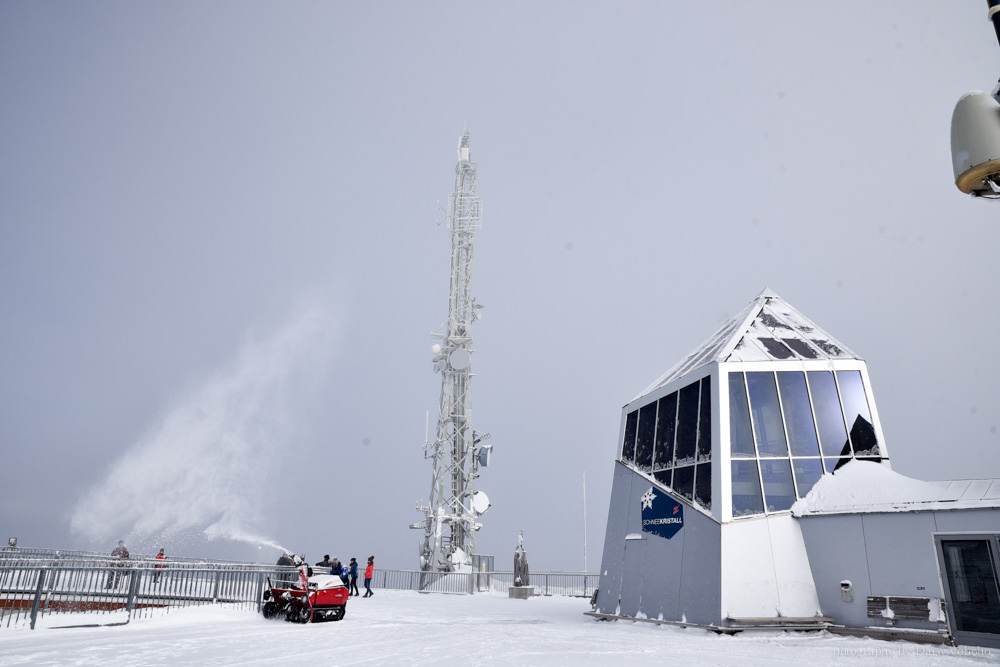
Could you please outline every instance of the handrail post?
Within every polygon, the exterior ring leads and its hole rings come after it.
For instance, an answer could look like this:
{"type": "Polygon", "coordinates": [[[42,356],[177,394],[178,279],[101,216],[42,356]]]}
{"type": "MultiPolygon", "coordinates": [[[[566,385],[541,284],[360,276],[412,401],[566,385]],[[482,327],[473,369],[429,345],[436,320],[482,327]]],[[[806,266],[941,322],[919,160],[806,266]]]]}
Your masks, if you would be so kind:
{"type": "Polygon", "coordinates": [[[131,571],[130,583],[126,605],[126,609],[129,619],[131,618],[131,614],[135,606],[138,588],[138,586],[142,571],[138,568],[133,568],[131,571]]]}
{"type": "Polygon", "coordinates": [[[217,604],[222,570],[220,566],[216,571],[213,590],[212,601],[213,604],[217,604]]]}
{"type": "Polygon", "coordinates": [[[36,619],[41,597],[43,592],[43,588],[46,572],[46,568],[40,566],[39,570],[39,574],[30,616],[30,628],[35,630],[36,619]]]}

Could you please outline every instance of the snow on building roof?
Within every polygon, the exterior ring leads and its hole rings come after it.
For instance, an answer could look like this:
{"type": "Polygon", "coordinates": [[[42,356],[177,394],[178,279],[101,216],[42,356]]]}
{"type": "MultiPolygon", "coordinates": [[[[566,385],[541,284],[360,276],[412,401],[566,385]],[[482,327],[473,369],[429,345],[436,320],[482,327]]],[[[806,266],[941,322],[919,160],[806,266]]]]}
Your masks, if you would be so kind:
{"type": "Polygon", "coordinates": [[[822,329],[769,289],[764,289],[749,305],[722,325],[715,333],[642,392],[641,396],[667,384],[709,363],[812,359],[861,359],[857,355],[822,329]]]}
{"type": "Polygon", "coordinates": [[[831,474],[823,475],[806,496],[793,504],[790,511],[796,516],[854,513],[921,511],[1000,507],[1000,479],[986,479],[939,481],[922,481],[904,476],[879,463],[853,460],[831,474]]]}

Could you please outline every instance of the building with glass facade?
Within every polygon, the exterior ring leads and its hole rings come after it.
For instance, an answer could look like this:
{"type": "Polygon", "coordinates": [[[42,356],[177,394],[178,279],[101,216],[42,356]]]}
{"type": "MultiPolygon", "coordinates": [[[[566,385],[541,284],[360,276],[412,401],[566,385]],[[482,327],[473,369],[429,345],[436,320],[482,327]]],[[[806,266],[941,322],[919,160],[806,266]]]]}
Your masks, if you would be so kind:
{"type": "MultiPolygon", "coordinates": [[[[884,628],[887,637],[918,631],[943,639],[956,635],[947,612],[951,593],[934,573],[948,551],[948,526],[988,533],[1000,530],[1000,481],[984,480],[948,506],[946,488],[893,474],[865,361],[768,289],[735,317],[624,407],[595,614],[734,630],[758,627],[884,628]],[[872,575],[872,558],[893,559],[894,574],[884,581],[872,575]]],[[[993,588],[996,592],[996,539],[985,547],[994,560],[993,588]]],[[[1000,598],[993,613],[1000,633],[1000,598]]]]}

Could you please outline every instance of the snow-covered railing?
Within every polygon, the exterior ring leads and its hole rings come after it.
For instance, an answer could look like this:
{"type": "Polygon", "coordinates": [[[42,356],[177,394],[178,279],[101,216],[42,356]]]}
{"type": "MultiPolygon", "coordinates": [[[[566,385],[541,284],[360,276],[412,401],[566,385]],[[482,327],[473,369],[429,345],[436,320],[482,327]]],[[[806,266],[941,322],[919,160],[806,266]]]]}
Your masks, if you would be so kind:
{"type": "Polygon", "coordinates": [[[185,563],[148,559],[130,559],[26,558],[19,554],[17,558],[0,557],[0,627],[36,627],[37,622],[52,627],[123,624],[136,617],[145,617],[183,607],[207,604],[216,604],[259,611],[267,578],[295,577],[294,568],[248,564],[222,563],[185,563]]]}
{"type": "MultiPolygon", "coordinates": [[[[110,552],[97,552],[93,551],[24,547],[6,547],[0,547],[0,564],[6,560],[43,559],[61,560],[65,559],[88,560],[97,560],[109,558],[110,552]]],[[[166,560],[172,562],[188,563],[237,564],[255,565],[255,563],[222,559],[210,559],[187,557],[168,556],[166,560]]],[[[155,558],[155,554],[145,554],[132,552],[129,557],[134,560],[151,560],[155,558]]]]}
{"type": "MultiPolygon", "coordinates": [[[[599,574],[595,573],[571,572],[529,572],[530,586],[534,588],[536,595],[590,597],[599,584],[599,574]]],[[[490,573],[490,586],[492,590],[507,593],[508,589],[514,585],[514,573],[510,571],[499,571],[490,573]]]]}
{"type": "MultiPolygon", "coordinates": [[[[430,573],[408,570],[375,570],[372,583],[373,587],[394,590],[412,590],[426,592],[469,594],[477,592],[495,591],[505,593],[513,586],[514,573],[510,571],[459,573],[430,573]]],[[[531,572],[530,583],[537,595],[590,597],[599,584],[599,575],[595,573],[569,572],[531,572]]]]}

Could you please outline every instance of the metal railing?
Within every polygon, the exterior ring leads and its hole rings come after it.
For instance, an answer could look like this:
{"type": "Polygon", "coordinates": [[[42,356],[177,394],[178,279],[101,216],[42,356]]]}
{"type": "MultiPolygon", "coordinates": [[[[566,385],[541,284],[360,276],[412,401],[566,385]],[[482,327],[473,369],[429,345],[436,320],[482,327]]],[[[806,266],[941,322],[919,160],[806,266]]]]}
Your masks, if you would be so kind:
{"type": "Polygon", "coordinates": [[[133,618],[146,617],[180,608],[206,604],[219,604],[233,608],[259,611],[266,581],[291,580],[297,576],[294,568],[235,563],[183,563],[152,560],[65,559],[22,558],[0,558],[0,627],[35,627],[39,623],[48,627],[123,624],[133,618]]]}
{"type": "MultiPolygon", "coordinates": [[[[374,570],[372,587],[394,590],[411,590],[425,592],[468,594],[491,591],[506,593],[513,584],[515,574],[511,571],[476,572],[470,573],[432,573],[404,570],[374,570]]],[[[599,584],[599,575],[595,573],[551,572],[530,573],[530,581],[536,595],[590,597],[599,584]]]]}
{"type": "MultiPolygon", "coordinates": [[[[530,586],[534,588],[536,595],[557,596],[591,597],[594,591],[599,585],[599,574],[595,573],[571,572],[530,572],[530,586]]],[[[489,573],[491,590],[506,593],[510,587],[514,586],[514,571],[500,571],[489,573]]]]}

